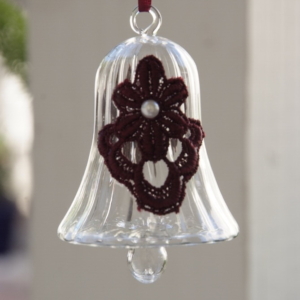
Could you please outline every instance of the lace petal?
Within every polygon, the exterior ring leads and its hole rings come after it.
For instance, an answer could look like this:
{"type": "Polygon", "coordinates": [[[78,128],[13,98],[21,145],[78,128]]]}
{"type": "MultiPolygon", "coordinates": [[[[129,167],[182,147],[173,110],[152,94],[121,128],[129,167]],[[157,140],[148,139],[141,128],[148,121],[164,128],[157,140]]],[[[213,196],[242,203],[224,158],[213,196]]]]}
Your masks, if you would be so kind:
{"type": "Polygon", "coordinates": [[[134,84],[136,85],[140,92],[143,96],[143,99],[156,99],[158,95],[162,89],[166,80],[164,70],[161,61],[152,55],[147,56],[140,61],[137,68],[136,73],[134,84]]]}
{"type": "Polygon", "coordinates": [[[173,106],[180,107],[185,101],[188,95],[188,92],[186,87],[182,79],[180,78],[173,78],[175,79],[170,79],[167,81],[165,90],[162,93],[160,97],[160,101],[164,108],[169,108],[173,106]]]}
{"type": "Polygon", "coordinates": [[[124,81],[124,82],[119,85],[118,86],[114,92],[112,98],[115,104],[120,111],[124,112],[128,112],[128,109],[135,110],[140,110],[142,99],[138,92],[134,87],[132,83],[131,83],[127,80],[124,81]]]}

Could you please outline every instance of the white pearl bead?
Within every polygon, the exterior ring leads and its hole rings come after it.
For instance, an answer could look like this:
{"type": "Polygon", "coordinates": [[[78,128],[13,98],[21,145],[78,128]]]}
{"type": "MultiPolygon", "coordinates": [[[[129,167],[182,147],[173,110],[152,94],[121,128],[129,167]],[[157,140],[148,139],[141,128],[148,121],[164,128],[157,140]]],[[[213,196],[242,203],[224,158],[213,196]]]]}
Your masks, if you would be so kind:
{"type": "Polygon", "coordinates": [[[151,119],[155,118],[159,113],[160,109],[160,108],[157,102],[153,100],[147,100],[145,101],[144,101],[141,107],[141,113],[142,113],[144,117],[151,119]]]}

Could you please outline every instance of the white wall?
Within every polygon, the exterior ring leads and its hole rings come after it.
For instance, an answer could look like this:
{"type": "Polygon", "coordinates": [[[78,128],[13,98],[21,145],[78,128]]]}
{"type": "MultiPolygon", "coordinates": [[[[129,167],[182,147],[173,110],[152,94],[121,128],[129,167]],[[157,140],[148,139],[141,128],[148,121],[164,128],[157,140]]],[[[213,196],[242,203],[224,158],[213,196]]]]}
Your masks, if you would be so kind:
{"type": "Polygon", "coordinates": [[[241,227],[241,234],[236,240],[231,242],[193,247],[177,247],[169,249],[169,260],[166,273],[157,283],[147,286],[137,283],[128,272],[125,259],[127,251],[76,246],[61,242],[56,236],[57,227],[75,195],[85,168],[92,136],[94,76],[99,63],[109,50],[124,40],[134,35],[129,26],[129,16],[137,1],[112,0],[108,1],[91,0],[87,1],[71,0],[59,1],[29,0],[30,28],[31,85],[34,96],[36,138],[34,155],[35,188],[32,221],[32,241],[31,245],[34,270],[33,300],[133,299],[214,300],[245,300],[245,202],[244,153],[245,129],[244,118],[245,96],[245,19],[245,1],[232,0],[198,1],[186,0],[153,1],[162,13],[164,21],[159,34],[177,42],[188,50],[198,65],[201,80],[202,94],[203,121],[207,135],[206,143],[213,168],[226,202],[241,227]]]}
{"type": "Polygon", "coordinates": [[[248,220],[250,237],[249,242],[248,257],[249,291],[251,300],[300,300],[300,242],[299,235],[300,189],[300,43],[300,0],[249,0],[248,24],[249,36],[249,59],[248,122],[248,181],[249,201],[248,206],[249,216],[248,220]]]}

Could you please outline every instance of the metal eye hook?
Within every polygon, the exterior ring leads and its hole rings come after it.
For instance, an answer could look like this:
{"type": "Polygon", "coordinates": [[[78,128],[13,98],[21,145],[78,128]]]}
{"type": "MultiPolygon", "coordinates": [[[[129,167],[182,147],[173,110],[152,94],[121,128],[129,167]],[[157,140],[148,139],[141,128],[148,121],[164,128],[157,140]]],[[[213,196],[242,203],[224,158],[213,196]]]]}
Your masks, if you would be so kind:
{"type": "Polygon", "coordinates": [[[151,14],[152,18],[152,22],[149,26],[144,29],[140,28],[137,24],[137,17],[140,12],[139,11],[138,7],[135,8],[132,13],[130,17],[130,24],[133,31],[138,34],[143,35],[156,35],[156,34],[160,27],[162,23],[162,17],[158,9],[153,6],[150,7],[149,13],[151,14]]]}

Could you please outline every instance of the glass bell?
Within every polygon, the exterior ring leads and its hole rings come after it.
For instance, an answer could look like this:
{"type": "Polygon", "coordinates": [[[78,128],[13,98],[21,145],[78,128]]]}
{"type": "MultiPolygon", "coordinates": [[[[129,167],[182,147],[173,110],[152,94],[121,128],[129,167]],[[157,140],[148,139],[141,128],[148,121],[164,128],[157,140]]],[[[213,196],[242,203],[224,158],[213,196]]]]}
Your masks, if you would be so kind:
{"type": "Polygon", "coordinates": [[[151,283],[161,275],[167,260],[166,246],[179,245],[191,245],[231,240],[238,235],[238,226],[227,207],[221,194],[212,171],[206,151],[204,142],[194,143],[191,136],[196,140],[195,128],[204,136],[198,125],[201,118],[199,78],[196,66],[190,55],[180,46],[167,39],[155,35],[161,24],[161,16],[157,8],[151,7],[150,12],[153,18],[152,24],[145,29],[140,29],[137,24],[138,8],[134,10],[130,19],[131,27],[139,36],[127,40],[116,47],[103,59],[96,74],[95,91],[95,118],[93,139],[87,166],[81,183],[72,205],[59,226],[58,234],[61,239],[70,243],[97,246],[108,246],[114,248],[127,248],[129,268],[136,279],[145,283],[151,283]],[[187,170],[191,168],[197,162],[190,173],[183,171],[184,163],[187,170]],[[162,94],[168,94],[162,102],[162,94]],[[169,110],[165,109],[168,101],[169,110]],[[163,205],[164,200],[170,204],[163,205]],[[189,161],[192,154],[194,160],[189,161]],[[183,120],[189,125],[183,125],[183,120]],[[145,142],[149,134],[150,138],[145,142]],[[193,148],[189,145],[197,145],[193,148]]]}

